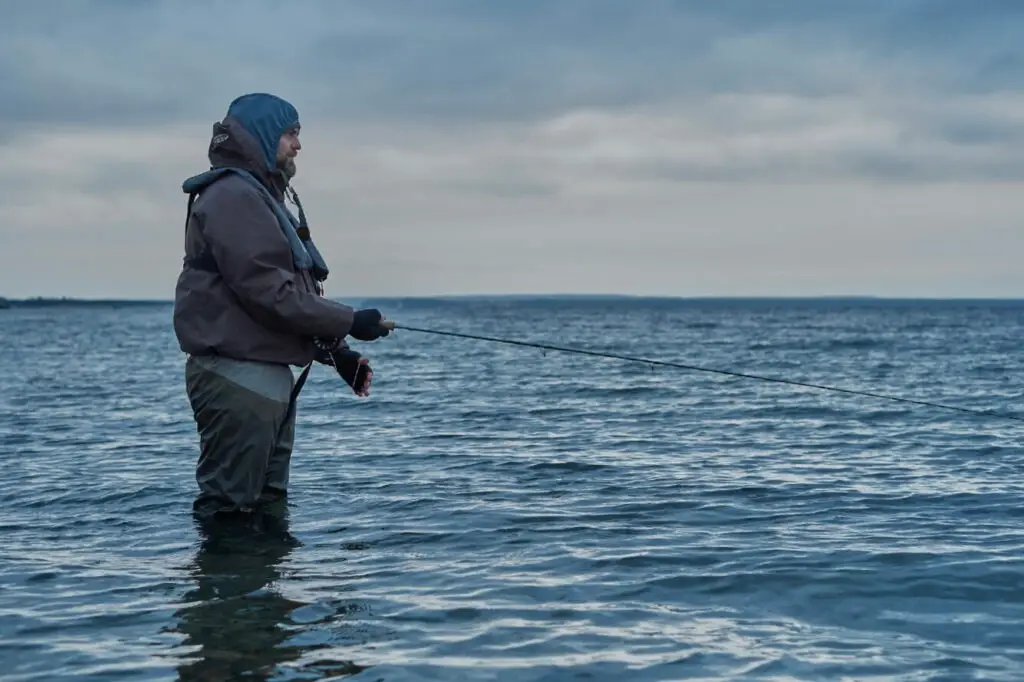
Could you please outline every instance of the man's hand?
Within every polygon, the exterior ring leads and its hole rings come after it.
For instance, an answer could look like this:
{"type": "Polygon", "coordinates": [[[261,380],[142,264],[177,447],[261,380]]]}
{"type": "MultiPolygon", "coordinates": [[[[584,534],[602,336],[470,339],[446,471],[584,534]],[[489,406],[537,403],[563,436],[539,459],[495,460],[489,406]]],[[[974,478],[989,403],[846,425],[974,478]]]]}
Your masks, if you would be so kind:
{"type": "Polygon", "coordinates": [[[334,367],[339,374],[352,389],[355,394],[360,397],[369,397],[373,376],[373,372],[368,359],[360,355],[357,351],[350,349],[339,349],[330,353],[334,367]]]}
{"type": "Polygon", "coordinates": [[[353,318],[353,322],[349,334],[352,337],[362,341],[373,341],[379,338],[388,336],[390,332],[387,328],[381,325],[383,318],[379,310],[373,309],[363,309],[355,312],[353,318]]]}

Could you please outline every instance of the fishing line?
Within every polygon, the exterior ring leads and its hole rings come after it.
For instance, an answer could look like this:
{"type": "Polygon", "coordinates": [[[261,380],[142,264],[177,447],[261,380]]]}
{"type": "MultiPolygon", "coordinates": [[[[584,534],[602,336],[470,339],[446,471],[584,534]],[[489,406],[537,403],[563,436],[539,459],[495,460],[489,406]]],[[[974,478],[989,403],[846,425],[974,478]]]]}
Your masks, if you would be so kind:
{"type": "Polygon", "coordinates": [[[980,416],[988,416],[1024,422],[1024,417],[1010,414],[955,406],[885,394],[817,384],[782,378],[764,376],[674,362],[624,355],[606,352],[471,334],[457,332],[428,329],[385,321],[386,326],[391,329],[397,329],[433,335],[455,337],[574,354],[585,355],[658,366],[663,366],[681,369],[790,385],[827,391],[874,398],[960,412],[980,416]]]}

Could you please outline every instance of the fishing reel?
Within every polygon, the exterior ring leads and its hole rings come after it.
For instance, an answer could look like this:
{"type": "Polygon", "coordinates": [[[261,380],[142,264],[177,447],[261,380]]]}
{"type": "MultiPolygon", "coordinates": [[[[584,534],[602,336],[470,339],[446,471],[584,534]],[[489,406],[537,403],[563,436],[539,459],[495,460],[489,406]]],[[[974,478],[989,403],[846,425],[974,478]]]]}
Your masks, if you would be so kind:
{"type": "Polygon", "coordinates": [[[313,337],[313,345],[319,350],[328,353],[336,351],[340,344],[340,339],[336,337],[323,338],[321,337],[313,337]]]}

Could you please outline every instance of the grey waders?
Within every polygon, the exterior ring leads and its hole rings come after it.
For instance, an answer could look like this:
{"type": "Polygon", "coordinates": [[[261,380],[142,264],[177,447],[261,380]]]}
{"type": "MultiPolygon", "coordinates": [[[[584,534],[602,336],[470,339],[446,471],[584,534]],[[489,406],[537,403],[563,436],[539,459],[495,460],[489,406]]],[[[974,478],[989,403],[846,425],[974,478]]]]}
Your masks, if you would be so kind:
{"type": "Polygon", "coordinates": [[[187,394],[192,408],[200,439],[200,454],[196,469],[199,493],[193,504],[194,513],[204,517],[223,512],[248,512],[282,500],[287,496],[291,455],[295,432],[296,398],[309,372],[308,365],[296,382],[290,366],[257,362],[245,362],[217,356],[188,356],[185,368],[187,394]]]}

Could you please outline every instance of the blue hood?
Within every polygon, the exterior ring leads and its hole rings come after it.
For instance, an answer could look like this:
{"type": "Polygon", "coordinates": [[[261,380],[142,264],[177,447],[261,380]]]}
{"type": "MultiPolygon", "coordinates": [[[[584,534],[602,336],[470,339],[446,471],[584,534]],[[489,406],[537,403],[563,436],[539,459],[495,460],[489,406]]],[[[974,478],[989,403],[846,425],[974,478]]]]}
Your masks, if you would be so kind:
{"type": "Polygon", "coordinates": [[[277,96],[265,93],[250,93],[236,98],[230,105],[226,116],[234,118],[258,141],[269,171],[275,171],[277,150],[281,135],[288,129],[299,125],[299,118],[297,110],[292,104],[277,96]]]}

